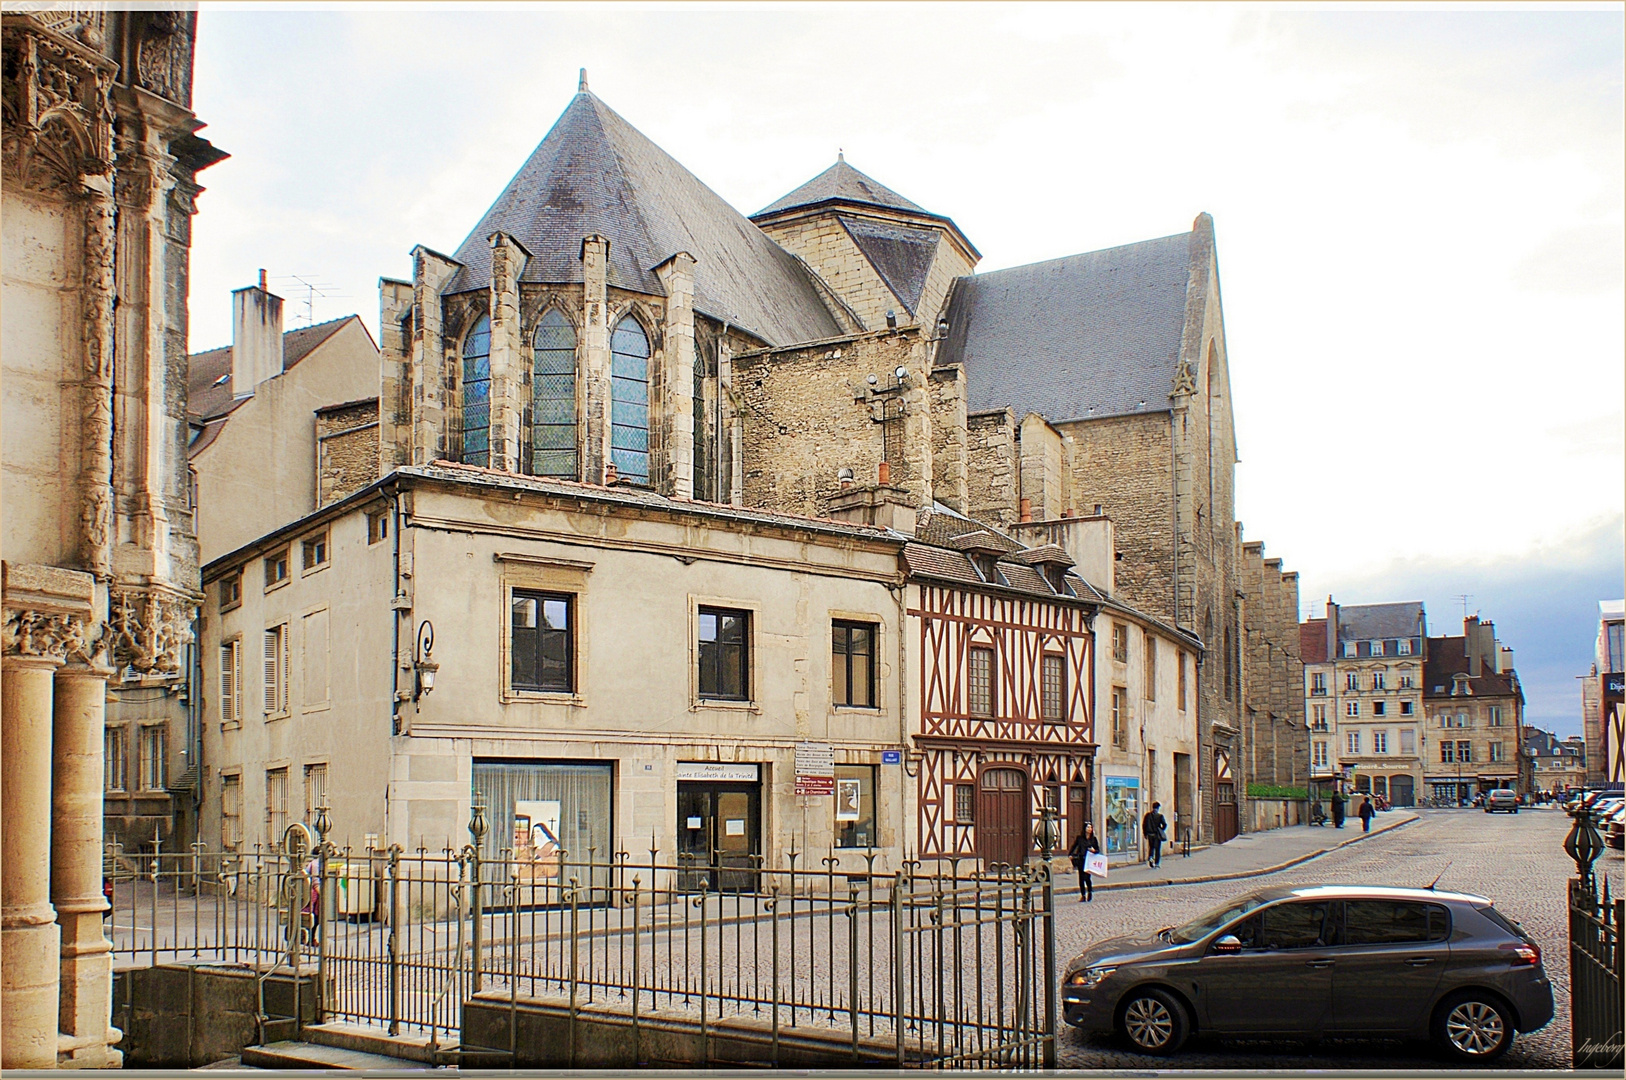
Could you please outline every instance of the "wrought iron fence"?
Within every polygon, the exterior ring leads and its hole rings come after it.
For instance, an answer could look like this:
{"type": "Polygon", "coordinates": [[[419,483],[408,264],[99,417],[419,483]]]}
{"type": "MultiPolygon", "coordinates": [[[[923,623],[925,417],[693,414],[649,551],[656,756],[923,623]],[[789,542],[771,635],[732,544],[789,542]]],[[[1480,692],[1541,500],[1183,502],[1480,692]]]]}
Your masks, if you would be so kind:
{"type": "Polygon", "coordinates": [[[1626,919],[1626,903],[1611,896],[1607,879],[1600,882],[1591,869],[1604,847],[1589,807],[1583,805],[1570,813],[1575,823],[1563,846],[1577,864],[1577,876],[1568,882],[1570,954],[1572,1063],[1575,1068],[1620,1069],[1626,1060],[1623,1050],[1623,983],[1626,979],[1626,951],[1622,947],[1622,924],[1626,919]]]}
{"type": "MultiPolygon", "coordinates": [[[[817,1032],[872,1060],[883,1046],[901,1063],[962,1067],[1054,1066],[1056,1019],[1052,884],[1047,868],[957,865],[929,873],[912,861],[895,873],[875,873],[873,851],[858,874],[839,867],[837,858],[789,851],[779,866],[763,860],[711,871],[649,851],[639,853],[499,852],[497,859],[481,857],[482,814],[472,842],[460,849],[360,851],[314,839],[307,850],[293,825],[287,850],[143,855],[134,871],[115,876],[110,932],[120,964],[225,963],[315,975],[317,1018],[379,1025],[392,1034],[427,1034],[431,1047],[457,1044],[463,1005],[475,994],[550,1001],[568,1009],[572,1024],[584,1008],[630,1016],[635,1040],[644,1019],[683,1020],[698,1026],[702,1046],[719,1023],[744,1018],[764,1025],[775,1062],[782,1034],[817,1032]]],[[[490,1048],[513,1055],[518,1021],[511,1016],[508,1047],[490,1048]]]]}

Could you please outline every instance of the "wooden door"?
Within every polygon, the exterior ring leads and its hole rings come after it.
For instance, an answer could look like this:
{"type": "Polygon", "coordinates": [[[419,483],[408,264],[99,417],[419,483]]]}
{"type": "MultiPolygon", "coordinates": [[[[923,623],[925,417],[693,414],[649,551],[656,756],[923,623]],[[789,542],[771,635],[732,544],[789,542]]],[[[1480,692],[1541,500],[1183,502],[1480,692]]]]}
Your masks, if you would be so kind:
{"type": "Polygon", "coordinates": [[[1215,749],[1215,800],[1216,804],[1215,843],[1224,843],[1236,836],[1238,832],[1238,810],[1229,750],[1215,749]]]}
{"type": "Polygon", "coordinates": [[[1064,851],[1070,851],[1073,843],[1083,832],[1085,823],[1091,820],[1089,816],[1090,798],[1090,787],[1086,784],[1075,784],[1067,787],[1068,801],[1066,811],[1066,827],[1064,851]]]}
{"type": "Polygon", "coordinates": [[[977,818],[977,852],[985,864],[1019,866],[1026,862],[1031,845],[1030,827],[1031,815],[1027,776],[1020,768],[996,767],[983,771],[980,784],[980,797],[977,818]]]}

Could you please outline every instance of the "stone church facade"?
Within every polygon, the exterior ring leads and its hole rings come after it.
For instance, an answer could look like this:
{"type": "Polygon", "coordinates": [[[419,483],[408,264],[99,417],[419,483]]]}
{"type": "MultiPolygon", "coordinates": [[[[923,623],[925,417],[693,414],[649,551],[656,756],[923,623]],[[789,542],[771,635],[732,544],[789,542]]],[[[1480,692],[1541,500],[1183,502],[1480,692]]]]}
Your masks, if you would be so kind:
{"type": "MultiPolygon", "coordinates": [[[[627,479],[663,494],[805,515],[829,515],[851,485],[898,488],[922,510],[938,503],[1001,529],[1092,514],[1115,522],[1117,598],[1203,642],[1195,683],[1199,750],[1192,768],[1203,838],[1234,834],[1245,789],[1251,675],[1264,687],[1298,687],[1296,619],[1267,614],[1296,603],[1296,580],[1274,560],[1247,561],[1232,497],[1237,453],[1212,219],[1201,214],[1188,233],[976,276],[979,253],[949,217],[922,208],[842,161],[746,220],[585,88],[454,256],[416,247],[413,280],[382,283],[381,471],[438,459],[596,483],[627,479]]],[[[1275,723],[1302,728],[1302,709],[1283,688],[1265,710],[1275,723]]],[[[1266,783],[1294,776],[1278,735],[1266,783]]]]}
{"type": "MultiPolygon", "coordinates": [[[[7,1068],[116,1066],[120,1033],[110,1026],[111,956],[103,931],[103,806],[107,721],[126,721],[162,736],[188,715],[182,697],[199,589],[199,572],[186,459],[187,262],[199,171],[225,156],[196,134],[202,125],[190,111],[195,12],[125,12],[64,8],[3,15],[4,376],[7,406],[0,494],[4,501],[4,633],[3,945],[0,949],[0,1064],[7,1068]]],[[[168,777],[146,777],[167,802],[168,777]]]]}

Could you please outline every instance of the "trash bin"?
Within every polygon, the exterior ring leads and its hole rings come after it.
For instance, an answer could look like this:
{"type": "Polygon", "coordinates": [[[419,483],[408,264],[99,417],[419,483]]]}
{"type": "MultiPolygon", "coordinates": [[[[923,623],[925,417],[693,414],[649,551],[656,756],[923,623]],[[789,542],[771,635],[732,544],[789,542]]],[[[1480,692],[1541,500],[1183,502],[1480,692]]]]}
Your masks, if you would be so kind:
{"type": "Polygon", "coordinates": [[[351,918],[371,918],[375,911],[376,894],[370,862],[354,862],[340,865],[337,870],[338,915],[351,918]]]}

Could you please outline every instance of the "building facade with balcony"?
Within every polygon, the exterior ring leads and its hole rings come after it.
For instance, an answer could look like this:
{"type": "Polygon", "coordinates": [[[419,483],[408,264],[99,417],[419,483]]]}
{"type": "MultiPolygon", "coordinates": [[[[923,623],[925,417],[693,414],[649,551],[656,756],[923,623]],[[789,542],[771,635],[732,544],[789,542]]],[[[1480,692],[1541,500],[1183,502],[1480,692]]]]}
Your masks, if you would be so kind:
{"type": "Polygon", "coordinates": [[[1431,796],[1465,803],[1493,789],[1506,788],[1528,793],[1529,776],[1522,764],[1524,699],[1513,663],[1513,651],[1496,640],[1494,624],[1469,615],[1464,621],[1464,635],[1428,639],[1424,694],[1427,722],[1424,734],[1424,774],[1431,796]]]}

